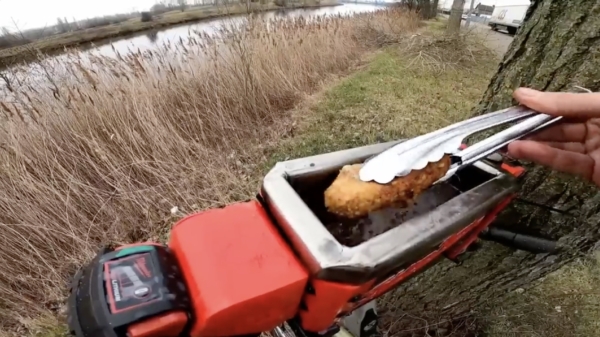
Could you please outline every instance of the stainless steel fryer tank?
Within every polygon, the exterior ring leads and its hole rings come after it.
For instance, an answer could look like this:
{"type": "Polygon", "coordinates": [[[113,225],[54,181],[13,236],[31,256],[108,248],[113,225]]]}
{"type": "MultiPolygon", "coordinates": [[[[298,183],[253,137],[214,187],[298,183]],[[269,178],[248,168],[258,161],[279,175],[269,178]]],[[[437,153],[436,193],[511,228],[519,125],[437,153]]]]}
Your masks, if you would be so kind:
{"type": "Polygon", "coordinates": [[[299,256],[316,278],[353,284],[360,284],[373,278],[381,279],[423,257],[435,249],[443,240],[477,220],[518,189],[518,183],[515,177],[491,162],[479,161],[459,172],[448,181],[431,187],[418,198],[413,206],[406,208],[390,208],[371,213],[365,218],[354,220],[342,219],[327,212],[323,200],[323,192],[335,178],[341,167],[345,165],[358,163],[400,142],[395,141],[344,150],[277,163],[263,180],[261,195],[267,207],[299,256]]]}

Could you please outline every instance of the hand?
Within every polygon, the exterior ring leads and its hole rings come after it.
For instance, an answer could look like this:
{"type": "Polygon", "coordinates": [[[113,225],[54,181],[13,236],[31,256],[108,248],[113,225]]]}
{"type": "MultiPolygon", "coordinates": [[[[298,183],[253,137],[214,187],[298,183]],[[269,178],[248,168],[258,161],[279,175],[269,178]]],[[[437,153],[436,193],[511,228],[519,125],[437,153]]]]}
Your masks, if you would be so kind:
{"type": "Polygon", "coordinates": [[[600,186],[600,93],[579,93],[543,92],[526,88],[519,88],[512,95],[519,103],[539,112],[555,116],[563,116],[562,120],[557,124],[540,131],[525,139],[512,142],[508,147],[508,154],[514,158],[533,162],[563,172],[579,176],[589,180],[600,186]]]}

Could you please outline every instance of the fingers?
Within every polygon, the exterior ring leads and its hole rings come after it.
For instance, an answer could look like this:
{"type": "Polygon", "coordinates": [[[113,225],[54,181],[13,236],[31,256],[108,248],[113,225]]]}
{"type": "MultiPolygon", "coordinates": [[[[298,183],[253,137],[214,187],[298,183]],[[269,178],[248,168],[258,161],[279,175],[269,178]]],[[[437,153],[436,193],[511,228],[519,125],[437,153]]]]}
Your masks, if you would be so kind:
{"type": "Polygon", "coordinates": [[[567,142],[541,142],[541,143],[556,149],[564,150],[566,151],[584,154],[586,154],[586,150],[584,145],[583,143],[567,142]]]}
{"type": "MultiPolygon", "coordinates": [[[[586,154],[587,152],[584,143],[570,142],[555,142],[535,141],[541,143],[548,146],[553,148],[577,153],[586,154]]],[[[511,155],[508,151],[508,145],[498,150],[498,152],[504,155],[511,155]]]]}
{"type": "Polygon", "coordinates": [[[514,91],[513,96],[518,102],[534,110],[544,113],[557,116],[593,118],[600,117],[600,93],[578,93],[556,92],[543,92],[527,88],[520,88],[514,91]]]}
{"type": "Polygon", "coordinates": [[[532,140],[554,142],[584,142],[586,135],[586,126],[581,123],[561,123],[546,128],[526,138],[529,140],[532,140]]]}
{"type": "Polygon", "coordinates": [[[533,141],[526,141],[516,141],[508,145],[508,154],[514,158],[533,162],[562,172],[580,176],[588,179],[592,178],[594,167],[594,162],[592,158],[582,153],[571,152],[549,146],[549,145],[533,141]]]}

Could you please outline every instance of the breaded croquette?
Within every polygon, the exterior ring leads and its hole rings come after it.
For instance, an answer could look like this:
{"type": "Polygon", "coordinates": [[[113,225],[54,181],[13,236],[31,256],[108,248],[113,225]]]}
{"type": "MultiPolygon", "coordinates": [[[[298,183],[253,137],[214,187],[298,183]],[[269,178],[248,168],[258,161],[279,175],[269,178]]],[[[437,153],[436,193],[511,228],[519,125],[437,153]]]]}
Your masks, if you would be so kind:
{"type": "Polygon", "coordinates": [[[343,167],[337,177],[325,192],[325,205],[329,212],[348,218],[359,218],[375,211],[396,205],[406,205],[446,174],[451,164],[449,156],[444,156],[440,161],[428,164],[425,168],[413,171],[406,176],[396,178],[389,183],[384,185],[374,182],[365,182],[360,180],[359,173],[362,164],[347,165],[343,167]]]}

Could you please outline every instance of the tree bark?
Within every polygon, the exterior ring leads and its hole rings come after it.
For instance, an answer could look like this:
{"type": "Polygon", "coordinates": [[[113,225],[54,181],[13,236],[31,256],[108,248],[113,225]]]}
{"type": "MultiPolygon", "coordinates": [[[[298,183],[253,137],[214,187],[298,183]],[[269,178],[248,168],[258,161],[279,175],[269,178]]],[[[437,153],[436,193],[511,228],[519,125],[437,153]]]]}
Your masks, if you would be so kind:
{"type": "Polygon", "coordinates": [[[423,19],[429,19],[430,17],[430,0],[419,0],[419,6],[420,14],[423,19]]]}
{"type": "Polygon", "coordinates": [[[431,18],[431,0],[426,0],[422,2],[424,2],[424,7],[423,5],[426,14],[426,18],[429,19],[431,18]]]}
{"type": "Polygon", "coordinates": [[[461,19],[463,12],[465,0],[454,0],[453,2],[447,27],[447,32],[450,34],[456,34],[460,31],[461,19]]]}
{"type": "MultiPolygon", "coordinates": [[[[400,331],[396,336],[423,335],[426,329],[430,336],[444,335],[452,330],[451,325],[468,317],[476,317],[479,311],[513,290],[526,287],[532,282],[595,248],[600,239],[600,193],[597,187],[583,181],[538,167],[529,166],[519,197],[559,210],[558,212],[515,201],[500,217],[500,225],[522,233],[531,234],[558,241],[562,251],[555,254],[534,254],[512,249],[493,243],[483,242],[477,251],[464,253],[461,266],[445,260],[408,282],[401,288],[381,301],[384,324],[391,324],[391,318],[404,331],[416,329],[405,333],[400,331]]],[[[555,1],[549,0],[534,0],[526,15],[524,24],[512,42],[474,113],[476,115],[498,110],[515,104],[510,96],[515,88],[525,86],[547,91],[569,91],[575,84],[597,92],[600,88],[600,39],[600,2],[588,0],[555,1]]],[[[459,0],[455,0],[453,10],[458,7],[459,0]]]]}
{"type": "Polygon", "coordinates": [[[439,0],[433,0],[431,7],[431,18],[433,18],[437,17],[438,12],[439,0]]]}

